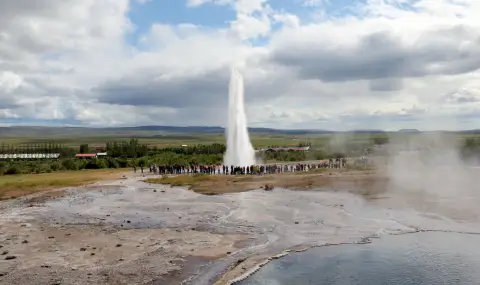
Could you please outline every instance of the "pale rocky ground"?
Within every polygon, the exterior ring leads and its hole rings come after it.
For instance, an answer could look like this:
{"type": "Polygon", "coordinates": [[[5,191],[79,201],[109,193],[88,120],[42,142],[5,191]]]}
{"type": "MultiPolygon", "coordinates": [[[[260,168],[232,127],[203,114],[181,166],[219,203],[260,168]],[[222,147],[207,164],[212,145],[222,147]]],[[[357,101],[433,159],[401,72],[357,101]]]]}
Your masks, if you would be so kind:
{"type": "Polygon", "coordinates": [[[442,202],[445,197],[423,192],[390,190],[372,200],[344,191],[293,191],[278,189],[271,191],[260,190],[214,196],[203,196],[188,190],[144,183],[141,177],[130,177],[127,179],[100,183],[71,190],[67,196],[32,204],[30,197],[0,203],[0,266],[0,284],[173,284],[179,284],[190,277],[186,284],[202,285],[213,284],[228,284],[232,280],[247,273],[252,266],[268,257],[289,248],[300,249],[328,244],[363,242],[378,235],[407,233],[422,230],[473,232],[479,228],[480,212],[470,205],[479,200],[475,193],[467,191],[458,192],[462,198],[447,204],[442,202]],[[5,260],[7,256],[15,259],[5,260]]]}

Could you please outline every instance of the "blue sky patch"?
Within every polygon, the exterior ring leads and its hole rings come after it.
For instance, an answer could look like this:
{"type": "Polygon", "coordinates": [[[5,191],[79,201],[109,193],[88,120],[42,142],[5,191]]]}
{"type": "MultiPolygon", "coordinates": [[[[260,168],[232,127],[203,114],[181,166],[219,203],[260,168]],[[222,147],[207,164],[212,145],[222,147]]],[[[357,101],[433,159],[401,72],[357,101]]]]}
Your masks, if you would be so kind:
{"type": "Polygon", "coordinates": [[[130,10],[128,16],[136,28],[134,32],[127,40],[131,43],[137,43],[140,35],[147,33],[152,24],[159,23],[173,25],[188,23],[208,27],[216,28],[228,26],[228,22],[234,20],[236,14],[232,7],[227,5],[218,5],[207,3],[198,7],[187,7],[185,1],[177,0],[173,1],[159,0],[154,0],[144,4],[140,4],[134,1],[130,10]]]}

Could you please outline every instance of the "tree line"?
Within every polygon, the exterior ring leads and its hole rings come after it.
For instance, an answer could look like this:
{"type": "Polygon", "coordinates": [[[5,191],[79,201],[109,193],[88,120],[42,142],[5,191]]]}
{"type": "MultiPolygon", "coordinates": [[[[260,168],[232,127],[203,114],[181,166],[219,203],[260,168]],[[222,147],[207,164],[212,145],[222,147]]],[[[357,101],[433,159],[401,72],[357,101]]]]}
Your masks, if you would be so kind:
{"type": "Polygon", "coordinates": [[[86,159],[68,158],[64,158],[52,160],[16,160],[0,161],[0,175],[26,174],[35,173],[48,173],[58,171],[73,171],[87,169],[123,168],[136,166],[139,167],[154,163],[160,165],[182,165],[187,166],[193,164],[221,164],[223,157],[222,155],[209,154],[191,155],[178,154],[170,152],[166,152],[160,154],[135,158],[111,157],[86,159]]]}
{"type": "MultiPolygon", "coordinates": [[[[156,146],[150,147],[146,144],[142,144],[138,140],[133,138],[127,141],[118,141],[106,142],[105,147],[93,148],[88,144],[80,144],[79,148],[77,149],[53,142],[13,145],[2,144],[0,147],[0,154],[16,154],[53,153],[60,153],[62,158],[74,157],[76,153],[86,154],[87,153],[93,153],[99,151],[103,151],[107,152],[109,157],[120,158],[135,158],[156,155],[164,153],[171,153],[183,155],[215,155],[224,154],[226,150],[226,145],[221,143],[203,144],[198,144],[186,146],[168,147],[161,148],[156,146]]],[[[297,147],[310,146],[310,143],[300,142],[297,147]]],[[[272,147],[281,147],[279,146],[269,146],[272,147]]]]}
{"type": "Polygon", "coordinates": [[[59,153],[61,157],[73,157],[77,151],[75,149],[68,147],[63,144],[52,142],[44,142],[46,143],[20,144],[16,145],[12,144],[8,144],[2,143],[0,146],[0,154],[46,154],[59,153]]]}
{"type": "MultiPolygon", "coordinates": [[[[188,146],[159,148],[141,144],[136,138],[128,141],[120,141],[108,142],[104,149],[108,154],[106,158],[84,159],[73,158],[76,152],[89,153],[94,151],[88,144],[84,144],[77,149],[53,142],[29,145],[21,145],[17,146],[0,144],[0,154],[29,153],[61,153],[59,159],[53,160],[10,160],[0,161],[0,175],[31,173],[43,173],[56,171],[113,168],[122,168],[136,166],[145,166],[149,164],[166,165],[182,165],[186,166],[194,164],[221,164],[227,147],[221,143],[207,144],[199,144],[188,146]]],[[[365,145],[355,149],[351,148],[343,151],[320,148],[305,152],[298,151],[262,152],[257,153],[260,159],[266,162],[278,161],[289,162],[349,157],[363,155],[365,145]]],[[[476,157],[480,160],[480,138],[466,138],[461,149],[461,154],[466,158],[476,157]]]]}
{"type": "Polygon", "coordinates": [[[165,153],[169,152],[179,154],[187,155],[210,154],[224,154],[226,150],[226,145],[219,143],[215,143],[211,144],[198,144],[190,146],[172,147],[161,148],[155,147],[150,152],[156,154],[161,153],[165,153]]]}

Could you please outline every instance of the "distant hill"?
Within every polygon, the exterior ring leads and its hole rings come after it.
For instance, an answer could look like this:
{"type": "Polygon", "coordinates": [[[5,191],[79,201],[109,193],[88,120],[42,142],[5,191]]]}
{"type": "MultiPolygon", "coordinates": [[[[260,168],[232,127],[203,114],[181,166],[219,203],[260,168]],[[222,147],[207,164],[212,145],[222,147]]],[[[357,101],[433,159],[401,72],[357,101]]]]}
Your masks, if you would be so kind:
{"type": "Polygon", "coordinates": [[[476,129],[474,130],[470,130],[464,131],[464,133],[473,134],[480,134],[480,129],[476,129]]]}
{"type": "MultiPolygon", "coordinates": [[[[184,127],[174,126],[148,126],[126,127],[98,128],[76,127],[55,127],[33,126],[15,126],[11,127],[0,127],[0,137],[42,137],[95,136],[142,136],[140,137],[151,136],[158,137],[170,135],[205,135],[224,134],[226,130],[222,127],[214,126],[188,126],[184,127]]],[[[286,135],[322,134],[333,134],[333,131],[317,130],[287,130],[267,128],[249,128],[249,132],[255,134],[286,135]]]]}
{"type": "MultiPolygon", "coordinates": [[[[10,127],[0,127],[0,137],[32,137],[43,138],[54,137],[105,136],[128,137],[149,137],[176,136],[207,135],[224,134],[225,130],[223,127],[215,126],[147,126],[125,127],[98,128],[80,127],[33,126],[14,126],[10,127]]],[[[357,134],[386,134],[386,131],[372,129],[368,130],[353,130],[344,132],[340,131],[318,130],[307,129],[303,130],[263,128],[249,128],[249,133],[254,134],[279,135],[305,135],[314,134],[318,135],[323,134],[348,133],[357,134]]],[[[414,129],[400,129],[398,133],[421,133],[421,131],[414,129]]],[[[460,132],[464,133],[480,133],[480,130],[468,130],[460,132]]]]}
{"type": "Polygon", "coordinates": [[[387,132],[382,130],[370,129],[372,130],[366,129],[364,130],[355,130],[349,131],[350,133],[357,134],[387,134],[387,132]]]}
{"type": "MultiPolygon", "coordinates": [[[[184,127],[172,126],[141,126],[137,127],[115,128],[121,130],[128,130],[153,131],[157,131],[169,133],[194,134],[217,134],[225,132],[225,128],[216,126],[212,127],[204,126],[188,126],[184,127]]],[[[298,134],[330,134],[335,133],[334,131],[318,130],[294,130],[284,129],[262,128],[249,128],[249,133],[272,134],[289,134],[293,135],[298,134]]]]}
{"type": "Polygon", "coordinates": [[[401,129],[397,131],[400,133],[420,133],[422,132],[417,129],[401,129]]]}

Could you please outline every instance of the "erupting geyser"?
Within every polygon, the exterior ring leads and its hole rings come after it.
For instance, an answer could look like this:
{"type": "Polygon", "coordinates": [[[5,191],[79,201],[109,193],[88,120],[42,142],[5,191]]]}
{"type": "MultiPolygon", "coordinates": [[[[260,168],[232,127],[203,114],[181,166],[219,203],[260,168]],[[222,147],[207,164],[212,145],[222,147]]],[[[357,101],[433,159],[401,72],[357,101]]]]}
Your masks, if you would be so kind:
{"type": "Polygon", "coordinates": [[[228,126],[226,130],[227,144],[227,149],[224,158],[224,165],[243,166],[255,165],[255,152],[250,140],[247,127],[246,115],[244,108],[244,87],[243,76],[234,68],[232,68],[229,89],[228,126]]]}

